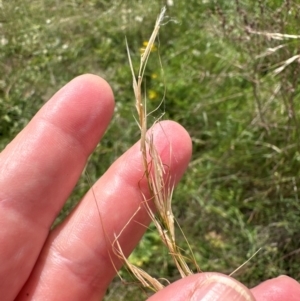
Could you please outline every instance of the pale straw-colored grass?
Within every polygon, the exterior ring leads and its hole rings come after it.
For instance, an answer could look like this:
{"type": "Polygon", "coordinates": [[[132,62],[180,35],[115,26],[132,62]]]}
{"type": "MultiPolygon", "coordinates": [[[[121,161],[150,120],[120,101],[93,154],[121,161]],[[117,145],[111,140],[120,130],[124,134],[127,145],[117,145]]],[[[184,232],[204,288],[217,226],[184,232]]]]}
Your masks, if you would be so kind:
{"type": "MultiPolygon", "coordinates": [[[[269,40],[280,40],[278,41],[293,39],[300,39],[300,35],[285,34],[279,33],[262,32],[253,30],[249,27],[247,27],[247,31],[252,34],[253,34],[266,37],[269,40]]],[[[280,66],[276,68],[273,72],[274,75],[277,75],[287,68],[288,66],[294,62],[300,62],[300,54],[297,54],[277,64],[280,66]]],[[[268,55],[270,55],[285,47],[287,45],[282,44],[278,46],[273,48],[268,48],[267,51],[257,57],[257,58],[264,57],[268,55]]]]}
{"type": "MultiPolygon", "coordinates": [[[[140,131],[141,139],[140,148],[144,170],[144,175],[148,184],[148,188],[150,192],[150,200],[143,195],[144,199],[144,205],[155,226],[162,241],[167,248],[169,253],[173,260],[181,276],[184,277],[193,274],[186,261],[186,259],[182,254],[181,249],[176,245],[175,235],[174,216],[171,208],[173,188],[170,184],[171,180],[168,173],[169,169],[161,160],[153,142],[153,138],[151,132],[147,134],[147,111],[146,98],[143,97],[144,94],[142,88],[144,72],[151,52],[163,21],[165,20],[165,16],[166,8],[164,7],[157,19],[153,31],[145,49],[141,55],[139,70],[137,74],[135,74],[130,55],[129,47],[126,40],[129,62],[133,80],[133,89],[135,97],[135,104],[138,116],[137,121],[140,131]],[[156,213],[154,213],[150,207],[149,202],[154,202],[156,213]]],[[[164,287],[160,282],[138,267],[134,266],[124,255],[118,240],[119,234],[115,240],[115,250],[119,257],[124,261],[126,266],[143,286],[151,289],[156,292],[164,287]]],[[[196,262],[194,259],[188,261],[196,262]]],[[[196,269],[199,270],[196,264],[196,269]]]]}

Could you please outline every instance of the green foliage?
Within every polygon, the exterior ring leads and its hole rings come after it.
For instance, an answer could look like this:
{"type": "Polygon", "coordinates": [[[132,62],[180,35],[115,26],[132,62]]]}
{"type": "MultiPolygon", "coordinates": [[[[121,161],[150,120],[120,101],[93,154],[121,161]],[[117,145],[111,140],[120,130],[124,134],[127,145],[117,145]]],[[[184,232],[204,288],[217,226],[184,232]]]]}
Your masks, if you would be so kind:
{"type": "MultiPolygon", "coordinates": [[[[265,279],[283,273],[300,280],[298,256],[300,246],[299,195],[299,171],[300,165],[299,132],[300,100],[299,93],[299,58],[275,75],[274,71],[299,52],[299,38],[274,38],[270,33],[276,33],[297,35],[300,7],[296,1],[261,0],[257,1],[190,1],[178,0],[166,11],[170,19],[161,29],[159,51],[165,73],[161,72],[157,52],[153,52],[145,75],[150,108],[157,107],[166,90],[165,104],[153,117],[153,121],[165,111],[165,117],[178,121],[188,130],[192,138],[194,151],[189,169],[174,195],[174,211],[203,271],[214,270],[229,274],[262,246],[261,251],[234,276],[251,286],[265,279]]],[[[0,62],[1,66],[0,91],[0,149],[22,129],[42,104],[61,86],[78,74],[89,72],[101,75],[112,85],[116,99],[115,116],[105,137],[93,155],[87,168],[92,181],[96,180],[114,160],[138,139],[138,130],[133,117],[134,107],[130,73],[125,45],[125,34],[134,60],[138,62],[140,49],[151,33],[155,19],[165,1],[87,1],[15,1],[6,1],[0,10],[0,62]]],[[[179,276],[151,228],[131,258],[151,274],[173,280],[179,276]]],[[[132,286],[124,286],[116,279],[110,289],[106,300],[135,300],[138,296],[132,286]]],[[[66,215],[89,187],[87,179],[83,176],[62,215],[66,215]]],[[[184,237],[178,232],[180,245],[188,250],[184,237]]]]}

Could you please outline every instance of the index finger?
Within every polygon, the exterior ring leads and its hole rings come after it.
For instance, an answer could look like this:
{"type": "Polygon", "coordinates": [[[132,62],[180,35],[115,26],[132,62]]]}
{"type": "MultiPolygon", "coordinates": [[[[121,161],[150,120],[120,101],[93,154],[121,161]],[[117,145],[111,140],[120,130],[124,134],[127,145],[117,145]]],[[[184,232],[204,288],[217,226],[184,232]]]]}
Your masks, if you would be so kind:
{"type": "Polygon", "coordinates": [[[114,105],[112,92],[109,86],[105,81],[94,75],[84,75],[73,80],[58,92],[52,98],[37,114],[26,127],[4,150],[0,156],[0,247],[0,260],[1,264],[0,275],[0,296],[5,297],[1,300],[12,300],[16,295],[28,277],[43,245],[53,221],[77,182],[88,157],[103,135],[112,115],[114,105]]]}

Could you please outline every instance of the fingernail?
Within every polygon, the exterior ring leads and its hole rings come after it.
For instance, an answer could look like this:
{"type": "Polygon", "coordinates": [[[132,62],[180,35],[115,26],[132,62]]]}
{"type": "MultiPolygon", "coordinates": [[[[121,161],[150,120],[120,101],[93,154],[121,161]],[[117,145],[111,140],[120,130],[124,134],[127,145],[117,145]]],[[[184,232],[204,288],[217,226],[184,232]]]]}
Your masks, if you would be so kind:
{"type": "Polygon", "coordinates": [[[276,277],[277,279],[284,278],[290,278],[286,275],[278,275],[280,276],[276,277]]]}
{"type": "Polygon", "coordinates": [[[215,275],[208,277],[205,281],[200,283],[198,288],[194,292],[190,299],[190,301],[233,301],[255,301],[254,297],[248,289],[241,284],[234,280],[233,278],[215,275]]]}

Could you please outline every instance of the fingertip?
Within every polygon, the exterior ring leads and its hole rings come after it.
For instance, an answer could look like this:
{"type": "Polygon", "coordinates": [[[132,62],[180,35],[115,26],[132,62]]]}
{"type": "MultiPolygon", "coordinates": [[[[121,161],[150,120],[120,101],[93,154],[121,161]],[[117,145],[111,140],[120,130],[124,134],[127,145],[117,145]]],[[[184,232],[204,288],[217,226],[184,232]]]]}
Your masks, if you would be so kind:
{"type": "Polygon", "coordinates": [[[100,77],[96,75],[90,74],[84,74],[76,77],[66,84],[57,92],[53,96],[49,101],[50,105],[53,106],[53,103],[57,102],[64,103],[64,101],[69,101],[71,100],[73,104],[78,103],[86,104],[87,101],[91,103],[100,101],[105,105],[109,111],[113,111],[114,105],[114,96],[111,88],[107,81],[100,77]]]}
{"type": "Polygon", "coordinates": [[[181,301],[198,301],[202,300],[227,301],[231,300],[242,301],[255,301],[254,297],[246,287],[231,277],[217,273],[200,273],[182,279],[175,282],[157,293],[147,300],[150,301],[162,301],[166,300],[181,301]]]}
{"type": "Polygon", "coordinates": [[[110,86],[105,80],[98,76],[90,74],[85,74],[77,77],[72,80],[63,87],[53,96],[36,116],[33,120],[42,118],[51,124],[65,132],[77,138],[83,146],[87,149],[87,153],[91,152],[98,142],[106,129],[112,117],[114,109],[114,98],[112,90],[110,86]]]}
{"type": "Polygon", "coordinates": [[[77,86],[79,82],[82,85],[87,87],[91,90],[96,92],[97,94],[101,94],[101,96],[109,101],[110,106],[114,104],[114,96],[111,87],[107,81],[101,77],[97,75],[91,74],[84,74],[76,77],[68,84],[73,84],[77,86]]]}
{"type": "Polygon", "coordinates": [[[178,181],[186,169],[191,158],[192,152],[192,143],[189,134],[186,129],[176,122],[167,120],[158,123],[149,131],[153,133],[154,139],[154,143],[159,152],[162,159],[164,163],[170,161],[168,164],[172,170],[172,168],[177,169],[172,171],[175,175],[178,181]]]}
{"type": "Polygon", "coordinates": [[[263,282],[257,286],[251,289],[253,294],[257,300],[265,300],[280,301],[282,300],[297,301],[299,300],[300,292],[300,284],[296,280],[284,275],[283,275],[276,278],[267,280],[263,282]]]}
{"type": "Polygon", "coordinates": [[[187,151],[191,152],[192,147],[190,135],[184,127],[178,123],[174,121],[169,120],[165,120],[155,124],[155,125],[150,129],[155,136],[156,139],[160,139],[163,141],[171,139],[171,140],[173,144],[184,146],[187,151]]]}

